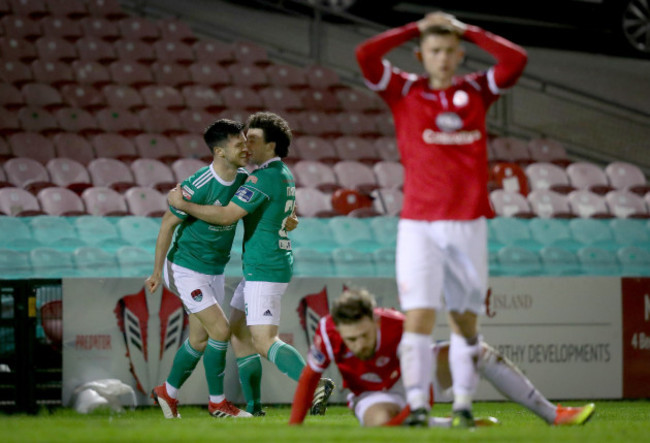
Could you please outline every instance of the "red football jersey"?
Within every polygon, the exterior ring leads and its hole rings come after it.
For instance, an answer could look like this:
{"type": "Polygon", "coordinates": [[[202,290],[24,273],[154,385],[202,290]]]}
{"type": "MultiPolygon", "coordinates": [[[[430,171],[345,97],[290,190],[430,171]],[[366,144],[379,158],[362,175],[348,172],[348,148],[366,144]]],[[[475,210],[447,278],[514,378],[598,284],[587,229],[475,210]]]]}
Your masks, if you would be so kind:
{"type": "Polygon", "coordinates": [[[401,217],[416,220],[471,220],[483,216],[491,218],[494,214],[489,202],[487,184],[488,178],[486,128],[486,114],[491,104],[499,97],[500,89],[512,85],[522,72],[526,61],[525,51],[509,42],[470,25],[464,37],[492,53],[500,62],[486,72],[478,72],[455,78],[452,86],[437,91],[429,87],[429,77],[400,71],[381,57],[393,48],[420,35],[415,23],[380,34],[364,43],[357,48],[357,57],[368,87],[378,93],[391,109],[394,121],[397,141],[405,174],[403,187],[404,199],[401,217]]]}
{"type": "Polygon", "coordinates": [[[374,356],[368,360],[362,360],[358,358],[347,348],[338,332],[330,315],[321,318],[308,355],[307,362],[312,369],[317,372],[323,372],[332,362],[336,364],[343,380],[343,387],[348,389],[356,395],[369,391],[378,391],[390,389],[400,378],[400,367],[397,351],[402,335],[404,315],[392,309],[376,308],[374,312],[379,320],[379,327],[376,350],[374,356]]]}

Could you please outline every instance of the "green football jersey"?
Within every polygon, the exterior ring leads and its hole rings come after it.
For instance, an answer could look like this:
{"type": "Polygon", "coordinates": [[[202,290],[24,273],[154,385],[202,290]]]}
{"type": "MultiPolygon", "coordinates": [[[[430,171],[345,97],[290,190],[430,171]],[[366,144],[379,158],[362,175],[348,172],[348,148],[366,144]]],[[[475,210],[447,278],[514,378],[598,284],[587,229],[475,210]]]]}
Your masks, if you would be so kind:
{"type": "Polygon", "coordinates": [[[286,219],[291,216],[295,203],[295,183],[292,173],[286,165],[277,157],[268,161],[252,173],[231,200],[249,213],[244,217],[243,272],[245,279],[249,281],[289,282],[292,276],[293,258],[290,241],[285,228],[286,219]]]}
{"type": "MultiPolygon", "coordinates": [[[[172,244],[167,255],[168,260],[178,265],[204,274],[213,275],[223,274],[225,266],[229,260],[237,223],[227,226],[213,225],[193,217],[170,206],[171,212],[183,220],[176,230],[172,244]]],[[[202,205],[209,205],[226,206],[238,189],[248,179],[248,172],[241,167],[238,171],[236,177],[232,182],[226,182],[219,177],[211,164],[199,170],[193,175],[182,182],[181,186],[183,195],[186,200],[202,205]]]]}

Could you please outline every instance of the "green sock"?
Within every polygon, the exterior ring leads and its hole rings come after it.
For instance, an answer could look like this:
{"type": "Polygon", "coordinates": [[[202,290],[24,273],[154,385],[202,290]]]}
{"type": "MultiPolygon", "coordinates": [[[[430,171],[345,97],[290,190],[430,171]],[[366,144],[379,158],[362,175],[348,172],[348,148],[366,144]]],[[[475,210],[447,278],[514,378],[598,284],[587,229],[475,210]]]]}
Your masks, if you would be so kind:
{"type": "Polygon", "coordinates": [[[291,346],[279,340],[270,347],[267,353],[268,360],[275,364],[281,372],[286,374],[293,380],[298,381],[298,380],[305,365],[305,361],[298,351],[291,346]]]}
{"type": "Polygon", "coordinates": [[[228,346],[228,342],[219,341],[211,339],[208,339],[207,347],[204,353],[204,361],[205,373],[210,396],[223,395],[223,383],[226,361],[226,354],[228,346]]]}
{"type": "Polygon", "coordinates": [[[179,389],[191,374],[201,358],[202,353],[193,349],[189,342],[188,338],[179,349],[175,355],[172,367],[166,382],[177,389],[179,389]]]}
{"type": "Polygon", "coordinates": [[[237,360],[238,371],[243,393],[247,404],[246,408],[246,412],[253,413],[261,409],[261,390],[262,368],[261,359],[259,354],[252,354],[238,359],[237,360]]]}

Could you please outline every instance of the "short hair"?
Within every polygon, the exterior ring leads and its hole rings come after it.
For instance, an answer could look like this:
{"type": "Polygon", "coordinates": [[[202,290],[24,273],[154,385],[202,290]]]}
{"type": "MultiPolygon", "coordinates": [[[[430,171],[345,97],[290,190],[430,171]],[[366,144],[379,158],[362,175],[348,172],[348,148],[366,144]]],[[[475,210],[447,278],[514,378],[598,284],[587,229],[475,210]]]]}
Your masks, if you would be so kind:
{"type": "Polygon", "coordinates": [[[229,137],[234,136],[238,136],[243,130],[244,125],[242,123],[228,119],[220,119],[211,124],[205,131],[203,137],[208,147],[213,154],[216,147],[223,147],[223,143],[228,140],[229,137]]]}
{"type": "Polygon", "coordinates": [[[442,36],[453,35],[460,39],[462,35],[456,29],[448,25],[434,25],[428,27],[421,32],[420,37],[420,43],[430,35],[442,36]]]}
{"type": "Polygon", "coordinates": [[[270,112],[258,112],[249,116],[246,125],[249,128],[255,128],[262,129],[264,136],[265,143],[275,142],[275,153],[281,158],[287,157],[289,151],[289,147],[292,141],[292,132],[286,120],[274,113],[270,112]]]}
{"type": "Polygon", "coordinates": [[[334,303],[331,311],[331,315],[335,325],[356,323],[365,317],[374,318],[374,310],[376,303],[373,295],[365,289],[346,289],[334,303]]]}

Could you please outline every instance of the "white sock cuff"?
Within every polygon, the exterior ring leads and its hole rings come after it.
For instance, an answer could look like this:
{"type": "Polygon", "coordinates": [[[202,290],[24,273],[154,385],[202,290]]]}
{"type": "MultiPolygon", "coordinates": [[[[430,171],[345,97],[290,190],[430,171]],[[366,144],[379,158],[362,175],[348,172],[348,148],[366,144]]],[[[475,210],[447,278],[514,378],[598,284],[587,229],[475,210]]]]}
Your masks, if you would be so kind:
{"type": "Polygon", "coordinates": [[[480,352],[481,344],[482,340],[482,336],[477,336],[475,344],[471,345],[467,342],[466,338],[460,335],[455,333],[450,333],[450,349],[454,348],[454,353],[458,353],[467,354],[473,356],[478,356],[480,352]]]}

